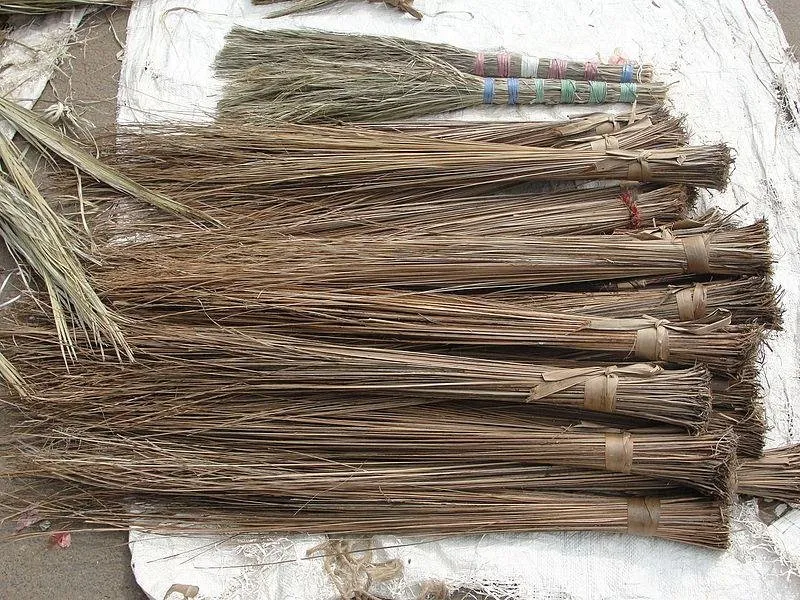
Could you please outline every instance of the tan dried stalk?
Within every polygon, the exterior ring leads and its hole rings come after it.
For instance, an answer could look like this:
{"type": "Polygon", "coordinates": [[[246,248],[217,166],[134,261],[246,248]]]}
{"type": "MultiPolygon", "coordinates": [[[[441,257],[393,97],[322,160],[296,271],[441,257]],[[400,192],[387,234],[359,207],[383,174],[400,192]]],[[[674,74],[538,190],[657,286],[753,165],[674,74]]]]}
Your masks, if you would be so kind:
{"type": "MultiPolygon", "coordinates": [[[[33,415],[60,423],[80,415],[107,420],[120,431],[137,423],[136,415],[142,397],[159,404],[164,414],[189,428],[202,427],[203,418],[222,420],[232,426],[239,420],[285,414],[352,415],[402,407],[454,401],[469,403],[486,401],[514,407],[528,415],[582,416],[592,418],[587,408],[585,378],[532,398],[532,391],[544,392],[544,374],[557,370],[552,366],[531,364],[531,360],[506,362],[352,345],[344,345],[264,333],[251,326],[239,329],[143,322],[138,326],[130,325],[125,334],[137,350],[137,365],[122,369],[116,365],[97,364],[90,353],[66,377],[49,330],[17,326],[8,330],[17,346],[7,346],[9,355],[28,378],[35,393],[20,405],[33,415]]],[[[620,370],[617,374],[615,401],[609,412],[677,426],[694,431],[703,430],[710,408],[707,371],[701,367],[678,370],[620,370]]],[[[604,374],[604,366],[590,374],[604,374]]]]}
{"type": "MultiPolygon", "coordinates": [[[[346,34],[305,29],[296,30],[284,29],[263,31],[237,26],[229,32],[225,46],[218,56],[216,65],[218,73],[231,74],[245,68],[258,66],[267,62],[282,66],[287,70],[295,67],[298,56],[310,57],[319,62],[358,62],[368,58],[377,62],[403,62],[420,56],[435,58],[467,73],[492,77],[531,77],[582,80],[590,79],[596,69],[595,80],[621,82],[625,65],[588,61],[591,65],[587,74],[587,61],[566,60],[563,65],[563,76],[550,77],[554,71],[561,71],[561,64],[555,65],[553,58],[539,58],[533,66],[529,57],[520,54],[495,51],[482,53],[450,45],[401,38],[350,33],[346,34]],[[527,62],[523,74],[523,59],[527,62]]],[[[651,65],[629,64],[633,81],[643,83],[652,81],[653,70],[651,65]]],[[[310,0],[329,3],[334,0],[310,0]]]]}
{"type": "Polygon", "coordinates": [[[766,450],[761,458],[753,459],[743,459],[738,473],[738,491],[740,495],[774,499],[794,503],[800,502],[800,445],[790,445],[779,448],[766,450]]]}

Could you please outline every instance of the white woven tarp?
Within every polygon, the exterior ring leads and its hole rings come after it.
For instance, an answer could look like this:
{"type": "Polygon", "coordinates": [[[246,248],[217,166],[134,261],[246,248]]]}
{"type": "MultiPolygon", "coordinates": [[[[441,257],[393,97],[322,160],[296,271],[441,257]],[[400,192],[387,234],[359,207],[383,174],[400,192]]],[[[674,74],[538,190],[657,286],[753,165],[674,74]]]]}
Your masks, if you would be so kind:
{"type": "MultiPolygon", "coordinates": [[[[68,56],[68,45],[86,11],[83,7],[71,10],[53,13],[44,17],[36,18],[28,16],[16,15],[12,18],[5,42],[0,45],[0,96],[12,99],[26,108],[31,108],[38,99],[53,74],[55,66],[68,56]]],[[[9,138],[15,133],[13,129],[7,122],[0,122],[0,133],[9,138]]]]}
{"type": "MultiPolygon", "coordinates": [[[[703,195],[700,205],[717,206],[729,211],[745,205],[738,214],[745,223],[764,215],[769,221],[776,258],[775,282],[785,289],[785,330],[771,340],[764,364],[771,446],[800,441],[797,308],[800,295],[797,216],[800,205],[800,131],[798,127],[799,71],[775,17],[764,4],[753,0],[708,1],[664,0],[537,2],[526,0],[418,0],[415,4],[426,16],[422,23],[363,0],[354,0],[311,14],[264,21],[267,8],[250,6],[247,0],[152,0],[137,3],[131,14],[119,99],[119,117],[122,122],[146,122],[161,119],[212,119],[220,84],[212,79],[212,61],[234,23],[257,27],[306,27],[399,36],[451,43],[477,49],[504,48],[533,55],[585,59],[611,56],[617,48],[627,58],[656,64],[657,78],[672,84],[669,98],[676,112],[686,113],[694,144],[725,141],[736,149],[736,167],[727,191],[703,195]]],[[[376,555],[377,560],[395,556],[406,562],[404,578],[373,591],[397,598],[414,598],[425,581],[444,580],[453,588],[464,586],[522,599],[681,598],[800,598],[800,531],[795,511],[767,526],[759,520],[754,503],[737,509],[731,551],[714,552],[662,541],[596,534],[495,535],[427,540],[383,536],[372,541],[375,546],[394,546],[376,555]]],[[[155,536],[132,533],[131,548],[136,578],[151,597],[161,600],[172,584],[198,585],[200,598],[272,598],[277,599],[334,598],[336,593],[318,561],[298,560],[321,538],[298,536],[253,540],[155,536]]],[[[581,112],[577,107],[493,107],[462,112],[463,118],[554,119],[581,112]]]]}

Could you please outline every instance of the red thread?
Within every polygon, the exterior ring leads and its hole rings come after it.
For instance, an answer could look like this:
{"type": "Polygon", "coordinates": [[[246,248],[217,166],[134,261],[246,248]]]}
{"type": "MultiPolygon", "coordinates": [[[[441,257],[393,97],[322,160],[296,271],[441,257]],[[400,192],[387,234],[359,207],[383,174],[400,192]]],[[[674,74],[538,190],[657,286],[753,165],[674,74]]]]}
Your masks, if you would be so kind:
{"type": "Polygon", "coordinates": [[[584,75],[585,79],[589,81],[595,81],[598,77],[598,66],[596,62],[587,61],[584,66],[584,75]]]}
{"type": "Polygon", "coordinates": [[[564,79],[566,74],[567,62],[564,60],[552,58],[549,65],[548,78],[551,79],[564,79]]]}
{"type": "Polygon", "coordinates": [[[475,58],[474,70],[474,74],[478,76],[483,77],[485,73],[484,68],[485,57],[483,52],[478,52],[475,58]]]}
{"type": "Polygon", "coordinates": [[[499,53],[496,56],[498,73],[498,77],[505,78],[509,77],[510,65],[510,55],[507,53],[499,53]]]}
{"type": "Polygon", "coordinates": [[[630,224],[633,229],[640,229],[642,221],[641,217],[641,213],[635,201],[634,193],[630,190],[624,190],[621,195],[621,201],[628,208],[630,215],[630,224]]]}

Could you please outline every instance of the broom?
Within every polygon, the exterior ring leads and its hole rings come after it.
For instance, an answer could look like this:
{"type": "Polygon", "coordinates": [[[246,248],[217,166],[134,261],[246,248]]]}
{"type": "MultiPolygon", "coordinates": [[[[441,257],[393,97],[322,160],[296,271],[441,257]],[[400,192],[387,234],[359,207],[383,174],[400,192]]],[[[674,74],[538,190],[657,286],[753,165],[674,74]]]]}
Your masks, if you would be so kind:
{"type": "Polygon", "coordinates": [[[618,114],[602,112],[572,117],[564,121],[450,121],[442,120],[366,123],[355,123],[354,125],[387,132],[457,141],[487,142],[541,147],[600,146],[604,148],[618,146],[625,149],[684,146],[688,144],[688,134],[683,117],[672,117],[667,110],[660,106],[645,106],[632,111],[618,114]]]}
{"type": "Polygon", "coordinates": [[[675,321],[690,321],[702,318],[717,310],[730,310],[733,324],[759,323],[777,330],[781,330],[782,314],[780,303],[781,293],[775,290],[768,278],[760,276],[727,280],[723,279],[679,285],[646,287],[641,289],[610,292],[508,292],[491,295],[494,299],[537,310],[619,318],[639,316],[645,314],[655,317],[675,321]]]}
{"type": "Polygon", "coordinates": [[[771,264],[766,224],[761,220],[751,226],[671,239],[638,239],[630,236],[474,237],[444,235],[422,238],[392,237],[276,237],[225,230],[186,233],[107,249],[102,264],[94,269],[95,281],[109,298],[124,300],[124,294],[136,293],[140,303],[168,293],[203,293],[204,285],[220,294],[233,295],[264,290],[266,280],[274,291],[282,286],[324,289],[369,288],[415,288],[477,291],[525,286],[530,288],[635,277],[699,274],[734,276],[762,275],[769,272],[771,264]]]}
{"type": "Polygon", "coordinates": [[[319,63],[301,56],[290,71],[282,67],[265,65],[245,69],[228,78],[223,95],[217,106],[220,118],[229,121],[261,124],[279,120],[303,123],[341,121],[391,121],[487,105],[586,104],[625,103],[658,104],[666,100],[667,86],[655,83],[614,83],[549,79],[503,79],[483,78],[462,73],[443,63],[420,57],[408,63],[319,63]]]}
{"type": "Polygon", "coordinates": [[[137,366],[126,369],[97,363],[90,352],[66,374],[60,363],[48,328],[8,327],[9,341],[5,349],[34,392],[18,401],[19,407],[32,415],[59,423],[84,414],[95,420],[98,414],[119,430],[134,415],[143,397],[162,404],[164,411],[189,423],[197,416],[216,414],[221,400],[228,415],[242,414],[268,416],[308,411],[321,415],[340,416],[448,401],[505,403],[525,409],[528,415],[572,416],[605,413],[670,424],[696,432],[704,429],[710,406],[707,371],[701,367],[669,371],[650,365],[622,365],[618,368],[586,366],[571,379],[547,377],[556,369],[524,362],[503,362],[388,349],[340,345],[260,333],[248,329],[220,329],[198,326],[157,325],[145,323],[125,329],[136,351],[137,366]]]}
{"type": "MultiPolygon", "coordinates": [[[[275,18],[315,9],[331,5],[340,0],[297,0],[294,4],[282,9],[277,10],[268,14],[266,18],[275,18]]],[[[424,16],[413,7],[413,0],[368,0],[371,2],[381,2],[388,7],[394,8],[401,12],[408,14],[421,21],[424,16]]],[[[253,3],[257,5],[262,4],[273,4],[284,0],[254,0],[253,3]]]]}
{"type": "Polygon", "coordinates": [[[349,33],[338,33],[305,29],[257,30],[235,25],[228,34],[225,46],[216,59],[216,72],[225,75],[234,75],[244,69],[269,64],[295,68],[299,56],[318,63],[358,63],[366,58],[377,63],[402,63],[423,57],[435,59],[461,71],[483,77],[561,79],[629,83],[649,83],[653,77],[653,66],[631,63],[615,64],[534,57],[522,54],[503,52],[478,52],[450,45],[402,38],[349,33]]]}
{"type": "Polygon", "coordinates": [[[0,5],[0,14],[46,14],[51,12],[70,9],[83,6],[121,6],[126,7],[131,5],[130,0],[14,0],[11,2],[5,2],[0,5]]]}
{"type": "Polygon", "coordinates": [[[738,474],[738,494],[744,496],[752,496],[779,500],[789,503],[800,503],[800,445],[790,445],[765,451],[762,458],[752,459],[742,459],[738,474]]]}
{"type": "Polygon", "coordinates": [[[88,490],[72,487],[35,502],[30,487],[22,494],[0,494],[6,505],[13,506],[27,503],[18,515],[29,514],[32,506],[37,514],[64,529],[72,527],[84,529],[135,528],[162,534],[215,532],[230,535],[262,533],[316,533],[333,535],[386,533],[428,535],[470,534],[491,532],[570,531],[593,531],[652,536],[712,548],[727,548],[729,523],[726,509],[715,501],[690,495],[660,498],[633,498],[592,495],[525,492],[500,492],[493,494],[466,494],[462,501],[387,504],[385,500],[352,504],[336,501],[332,503],[317,502],[312,510],[267,497],[243,502],[235,498],[212,501],[200,496],[165,497],[137,495],[131,498],[112,493],[100,488],[88,490]]]}
{"type": "MultiPolygon", "coordinates": [[[[611,233],[616,230],[637,229],[646,224],[664,226],[685,218],[691,195],[684,186],[626,186],[539,193],[482,194],[470,197],[450,197],[445,193],[423,198],[394,199],[366,198],[340,202],[313,199],[297,202],[288,199],[261,197],[228,197],[209,205],[210,195],[186,200],[187,205],[200,208],[228,227],[240,232],[296,235],[421,236],[445,234],[470,236],[577,235],[611,233]]],[[[110,238],[135,232],[163,235],[165,231],[177,232],[184,228],[181,223],[159,212],[148,214],[140,212],[136,220],[97,219],[93,234],[110,238]]],[[[105,190],[84,190],[84,196],[107,202],[110,198],[105,190]]]]}
{"type": "Polygon", "coordinates": [[[312,413],[306,416],[240,419],[233,427],[216,426],[212,421],[196,432],[162,419],[158,406],[141,408],[142,422],[137,431],[128,435],[111,427],[94,432],[72,425],[54,429],[48,425],[19,427],[18,446],[31,448],[28,457],[45,476],[102,487],[122,493],[175,493],[178,489],[189,495],[236,490],[241,480],[235,469],[228,472],[225,461],[232,454],[244,455],[251,465],[255,455],[264,471],[262,475],[249,474],[249,485],[256,485],[259,478],[268,478],[271,464],[303,471],[321,461],[349,465],[383,461],[425,464],[463,460],[561,466],[638,475],[673,482],[725,500],[730,496],[735,458],[736,439],[731,431],[693,436],[658,431],[614,432],[566,427],[518,419],[508,422],[485,411],[448,410],[432,407],[388,410],[354,417],[318,417],[312,413]],[[161,440],[172,440],[183,449],[179,454],[161,447],[161,440]],[[121,463],[110,471],[107,463],[121,463]],[[178,487],[175,480],[188,480],[178,487]]]}
{"type": "Polygon", "coordinates": [[[376,131],[350,126],[330,127],[290,124],[263,126],[254,133],[251,127],[231,124],[203,126],[168,125],[121,131],[119,155],[108,158],[135,179],[170,189],[162,184],[172,183],[172,191],[181,194],[213,190],[215,198],[222,194],[247,195],[258,191],[259,197],[292,192],[322,198],[356,191],[378,197],[386,195],[407,196],[413,191],[472,190],[491,185],[497,187],[536,181],[594,180],[603,179],[681,183],[718,188],[725,185],[731,161],[729,150],[724,145],[636,151],[538,148],[481,142],[453,141],[376,131]]]}
{"type": "MultiPolygon", "coordinates": [[[[103,296],[119,311],[131,305],[135,309],[125,315],[137,320],[150,315],[177,322],[212,323],[243,327],[251,331],[291,334],[310,338],[384,340],[407,344],[451,344],[511,346],[525,346],[532,350],[564,349],[592,351],[602,359],[666,361],[687,365],[702,362],[715,372],[732,375],[753,359],[761,339],[759,326],[730,326],[727,313],[711,314],[705,321],[680,324],[651,318],[614,319],[542,312],[484,298],[432,293],[418,294],[366,289],[340,292],[334,289],[316,290],[290,286],[280,288],[275,281],[273,290],[232,281],[226,290],[206,269],[195,267],[188,257],[178,262],[183,275],[182,288],[168,282],[139,285],[141,293],[108,291],[103,296]],[[135,311],[141,305],[146,311],[135,311]]],[[[549,375],[563,381],[583,376],[555,370],[549,375]]],[[[97,286],[108,290],[108,282],[101,282],[97,286]]]]}
{"type": "Polygon", "coordinates": [[[430,199],[444,193],[450,196],[472,196],[490,190],[536,181],[622,179],[721,187],[726,181],[731,158],[726,146],[692,147],[638,151],[535,148],[478,142],[460,142],[372,131],[361,128],[282,125],[260,128],[257,135],[241,126],[206,126],[172,126],[148,128],[148,136],[135,131],[120,132],[120,153],[107,159],[136,180],[188,202],[193,200],[211,205],[231,197],[238,201],[267,200],[356,200],[388,202],[392,199],[430,199]]]}

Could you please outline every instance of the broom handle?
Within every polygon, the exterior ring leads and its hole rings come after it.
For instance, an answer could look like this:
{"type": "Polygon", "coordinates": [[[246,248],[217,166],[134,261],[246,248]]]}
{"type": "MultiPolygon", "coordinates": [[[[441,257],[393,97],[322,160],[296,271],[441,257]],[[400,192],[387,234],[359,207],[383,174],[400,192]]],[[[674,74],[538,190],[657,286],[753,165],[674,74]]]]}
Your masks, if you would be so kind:
{"type": "Polygon", "coordinates": [[[601,81],[579,81],[568,79],[545,79],[499,78],[485,77],[483,81],[483,104],[494,104],[522,105],[533,104],[579,104],[632,103],[651,104],[663,101],[666,95],[666,87],[648,84],[626,83],[609,83],[601,81]]]}
{"type": "Polygon", "coordinates": [[[470,73],[483,77],[510,77],[560,79],[568,79],[625,83],[645,83],[652,80],[653,73],[651,65],[631,63],[613,64],[599,63],[595,61],[578,61],[553,58],[541,58],[523,54],[503,52],[494,53],[478,52],[474,54],[474,61],[470,69],[470,73]]]}

